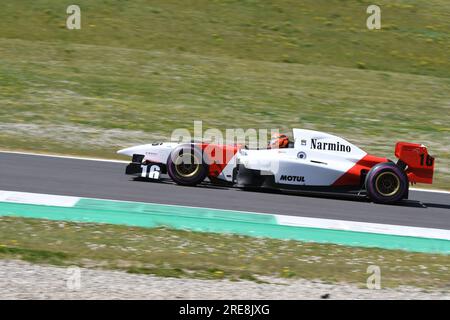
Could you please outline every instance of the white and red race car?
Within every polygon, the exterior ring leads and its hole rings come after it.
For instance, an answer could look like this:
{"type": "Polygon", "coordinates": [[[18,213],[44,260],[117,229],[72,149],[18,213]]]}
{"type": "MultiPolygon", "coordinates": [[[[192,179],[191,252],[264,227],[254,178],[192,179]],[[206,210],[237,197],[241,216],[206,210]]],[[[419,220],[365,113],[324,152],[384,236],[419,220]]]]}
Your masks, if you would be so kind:
{"type": "Polygon", "coordinates": [[[121,150],[117,153],[132,157],[132,162],[127,166],[126,174],[148,179],[162,179],[161,174],[167,173],[172,180],[178,184],[192,186],[199,184],[207,179],[214,184],[225,184],[250,189],[261,188],[281,190],[295,190],[319,193],[351,194],[366,197],[377,203],[393,203],[408,198],[409,183],[432,183],[434,168],[434,158],[428,154],[427,148],[423,145],[404,142],[397,142],[395,149],[395,155],[399,160],[395,163],[386,158],[370,155],[351,143],[340,137],[322,132],[302,129],[293,129],[294,142],[286,148],[251,150],[241,145],[233,145],[192,142],[193,143],[157,143],[142,145],[121,150]]]}

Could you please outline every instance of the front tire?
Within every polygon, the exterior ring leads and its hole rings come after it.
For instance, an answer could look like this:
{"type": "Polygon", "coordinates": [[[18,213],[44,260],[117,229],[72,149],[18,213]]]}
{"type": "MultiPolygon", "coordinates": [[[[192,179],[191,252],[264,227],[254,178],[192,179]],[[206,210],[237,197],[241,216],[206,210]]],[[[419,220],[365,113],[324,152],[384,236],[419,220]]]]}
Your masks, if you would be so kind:
{"type": "Polygon", "coordinates": [[[394,203],[399,201],[408,196],[409,183],[408,179],[404,171],[395,164],[388,162],[386,163],[381,163],[374,166],[368,173],[365,180],[365,185],[368,196],[373,202],[387,204],[394,203]]]}
{"type": "Polygon", "coordinates": [[[203,154],[198,148],[193,145],[186,145],[175,148],[170,155],[167,164],[167,170],[170,177],[173,181],[180,185],[189,186],[194,186],[204,181],[208,173],[208,166],[203,160],[203,154]]]}

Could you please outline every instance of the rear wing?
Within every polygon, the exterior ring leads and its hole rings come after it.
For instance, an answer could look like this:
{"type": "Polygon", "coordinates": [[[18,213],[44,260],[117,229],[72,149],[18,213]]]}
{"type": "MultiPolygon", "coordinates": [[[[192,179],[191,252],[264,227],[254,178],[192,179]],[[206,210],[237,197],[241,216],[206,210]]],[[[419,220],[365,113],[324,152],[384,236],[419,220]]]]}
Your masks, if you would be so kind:
{"type": "Polygon", "coordinates": [[[399,160],[399,164],[403,164],[406,169],[405,171],[411,183],[424,183],[431,184],[433,179],[434,167],[435,160],[434,157],[430,156],[427,149],[424,145],[405,142],[398,142],[395,147],[395,155],[399,160]]]}

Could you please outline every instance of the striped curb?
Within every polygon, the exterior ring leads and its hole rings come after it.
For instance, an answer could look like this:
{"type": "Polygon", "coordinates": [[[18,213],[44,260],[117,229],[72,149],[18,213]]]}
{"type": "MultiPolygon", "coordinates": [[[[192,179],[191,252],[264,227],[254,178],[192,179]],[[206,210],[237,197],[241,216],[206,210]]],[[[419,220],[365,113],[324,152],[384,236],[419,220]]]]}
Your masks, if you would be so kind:
{"type": "Polygon", "coordinates": [[[9,216],[80,222],[116,224],[143,227],[155,227],[166,226],[171,228],[204,232],[213,232],[261,237],[322,243],[330,243],[342,245],[391,249],[397,249],[415,252],[436,253],[450,254],[450,230],[412,227],[338,220],[312,218],[238,211],[147,203],[96,199],[5,191],[0,191],[0,216],[9,216]]]}

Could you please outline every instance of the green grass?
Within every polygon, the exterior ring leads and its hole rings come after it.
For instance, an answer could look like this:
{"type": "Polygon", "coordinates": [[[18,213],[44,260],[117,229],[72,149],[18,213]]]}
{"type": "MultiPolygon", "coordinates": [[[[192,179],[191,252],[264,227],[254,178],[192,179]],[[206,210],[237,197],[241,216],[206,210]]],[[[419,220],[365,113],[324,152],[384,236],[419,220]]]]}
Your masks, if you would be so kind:
{"type": "Polygon", "coordinates": [[[289,278],[317,279],[331,283],[344,282],[365,286],[368,275],[366,271],[369,265],[378,265],[381,269],[382,287],[392,287],[403,285],[448,290],[450,285],[450,274],[448,270],[450,263],[450,256],[446,255],[411,253],[402,251],[339,246],[238,236],[173,230],[162,228],[151,229],[109,225],[84,224],[20,218],[2,217],[0,221],[0,259],[20,259],[34,263],[47,264],[62,266],[76,265],[85,267],[122,270],[132,273],[149,274],[171,277],[183,277],[207,279],[219,279],[264,281],[263,276],[289,278]]]}
{"type": "Polygon", "coordinates": [[[427,144],[437,159],[435,186],[449,190],[450,183],[450,105],[450,63],[449,2],[445,0],[419,1],[381,1],[377,3],[382,8],[382,31],[368,31],[365,25],[366,9],[371,1],[317,0],[298,1],[202,0],[185,2],[161,0],[77,1],[82,10],[82,30],[65,30],[66,3],[55,0],[19,0],[2,4],[0,12],[0,148],[113,157],[118,148],[153,140],[167,140],[174,128],[192,128],[194,120],[204,120],[204,128],[278,128],[282,130],[299,127],[328,131],[345,137],[372,153],[392,158],[395,141],[403,140],[427,144]]]}
{"type": "Polygon", "coordinates": [[[82,10],[82,31],[72,31],[65,30],[65,22],[67,3],[56,0],[19,0],[2,4],[1,17],[2,37],[35,41],[59,41],[138,49],[183,52],[211,56],[222,56],[263,61],[356,67],[360,62],[368,69],[449,76],[450,63],[448,59],[449,41],[449,26],[448,13],[450,6],[447,0],[416,1],[404,0],[383,0],[376,2],[382,8],[382,31],[371,31],[366,28],[366,8],[374,2],[367,0],[308,0],[304,1],[288,0],[271,1],[265,0],[193,0],[182,2],[174,0],[106,0],[100,1],[82,0],[76,1],[82,10]]]}

